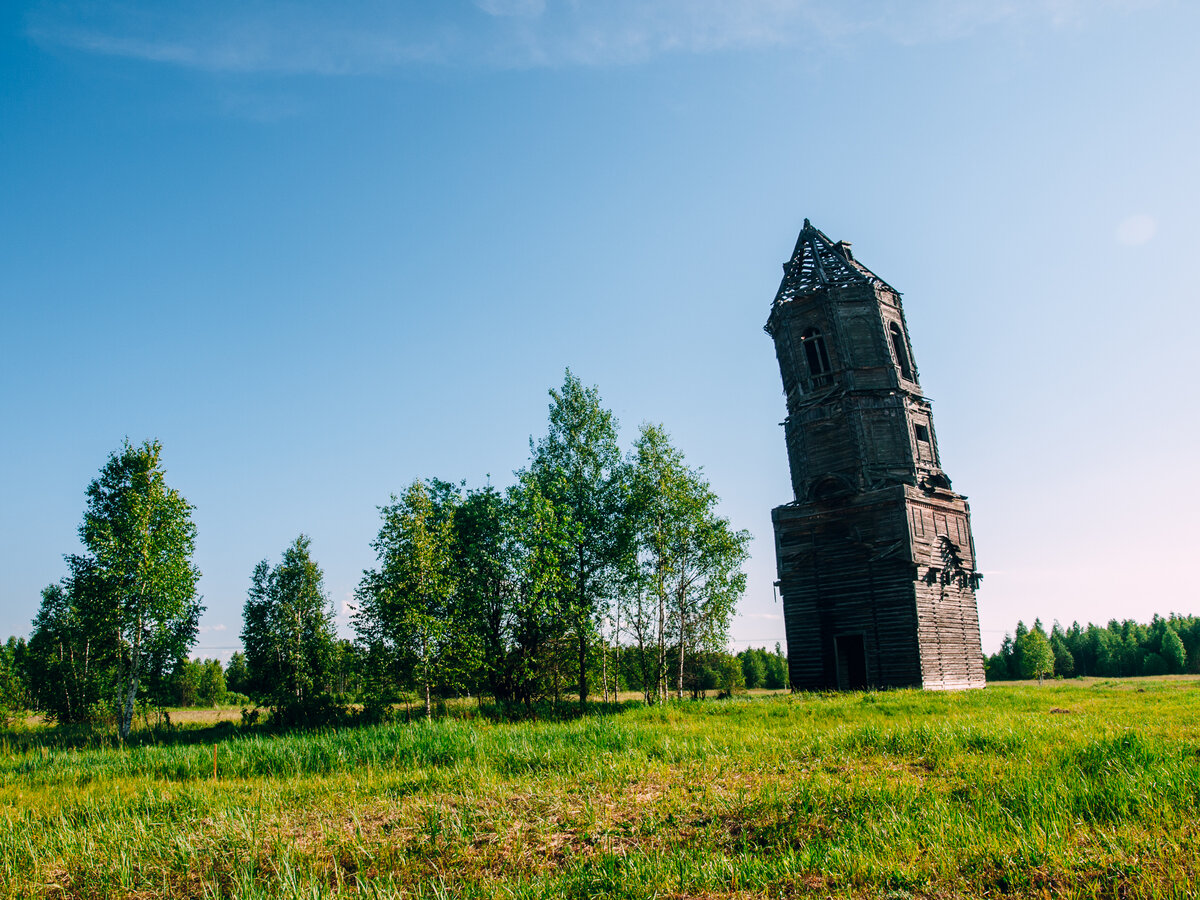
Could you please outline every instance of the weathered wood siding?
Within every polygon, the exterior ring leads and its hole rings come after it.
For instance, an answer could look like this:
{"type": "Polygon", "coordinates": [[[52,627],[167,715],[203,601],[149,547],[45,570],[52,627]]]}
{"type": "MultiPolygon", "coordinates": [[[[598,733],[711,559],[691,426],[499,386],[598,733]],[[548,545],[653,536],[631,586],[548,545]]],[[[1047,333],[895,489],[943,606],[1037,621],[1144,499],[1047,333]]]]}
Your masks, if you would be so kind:
{"type": "Polygon", "coordinates": [[[785,430],[794,501],[774,510],[778,574],[785,615],[792,685],[800,690],[859,686],[920,686],[943,689],[983,686],[983,665],[974,592],[978,579],[967,504],[942,471],[929,401],[923,396],[899,293],[857,262],[844,242],[833,242],[806,221],[765,328],[775,342],[787,406],[785,430]]]}
{"type": "Polygon", "coordinates": [[[962,497],[947,491],[928,496],[909,488],[907,500],[912,551],[917,570],[916,595],[923,685],[928,688],[951,689],[982,687],[985,679],[976,600],[970,578],[944,578],[939,538],[946,536],[959,551],[964,572],[971,573],[976,569],[968,503],[962,497]]]}
{"type": "Polygon", "coordinates": [[[789,672],[793,689],[833,689],[849,687],[838,677],[836,643],[838,637],[861,635],[866,653],[866,679],[868,686],[922,686],[921,659],[918,650],[918,623],[913,566],[907,556],[907,532],[902,503],[897,507],[897,487],[855,497],[853,503],[837,506],[793,505],[776,508],[773,513],[777,539],[780,585],[788,642],[789,672]]]}

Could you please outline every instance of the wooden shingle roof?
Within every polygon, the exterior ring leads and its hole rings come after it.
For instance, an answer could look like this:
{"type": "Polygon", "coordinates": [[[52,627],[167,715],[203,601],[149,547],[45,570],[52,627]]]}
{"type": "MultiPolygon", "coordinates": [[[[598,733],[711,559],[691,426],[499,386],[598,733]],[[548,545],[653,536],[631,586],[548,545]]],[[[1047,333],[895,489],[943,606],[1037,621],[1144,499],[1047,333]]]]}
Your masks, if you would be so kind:
{"type": "Polygon", "coordinates": [[[784,276],[774,302],[776,304],[789,302],[795,298],[827,287],[857,284],[878,285],[898,294],[894,289],[853,257],[848,242],[835,242],[805,219],[791,259],[784,264],[784,276]]]}

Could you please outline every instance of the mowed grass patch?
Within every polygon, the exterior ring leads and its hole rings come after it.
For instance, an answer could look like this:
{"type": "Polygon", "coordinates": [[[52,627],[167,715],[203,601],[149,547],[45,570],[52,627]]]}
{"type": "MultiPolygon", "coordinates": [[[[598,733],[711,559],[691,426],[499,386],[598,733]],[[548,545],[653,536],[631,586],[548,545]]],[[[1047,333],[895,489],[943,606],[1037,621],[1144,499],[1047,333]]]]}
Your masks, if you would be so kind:
{"type": "Polygon", "coordinates": [[[496,723],[457,719],[276,736],[234,734],[216,744],[217,778],[210,744],[10,752],[0,758],[0,893],[14,897],[264,897],[839,896],[1194,896],[1200,852],[1200,690],[1195,682],[1175,680],[999,687],[957,694],[910,692],[793,696],[684,703],[562,722],[496,723]]]}

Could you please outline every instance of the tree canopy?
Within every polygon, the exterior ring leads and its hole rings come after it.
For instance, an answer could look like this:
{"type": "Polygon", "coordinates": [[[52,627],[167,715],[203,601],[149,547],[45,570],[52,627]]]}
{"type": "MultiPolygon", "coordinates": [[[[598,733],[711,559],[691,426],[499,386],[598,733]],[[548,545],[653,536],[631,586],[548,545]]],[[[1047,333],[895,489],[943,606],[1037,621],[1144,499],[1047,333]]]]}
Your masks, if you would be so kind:
{"type": "Polygon", "coordinates": [[[59,721],[88,721],[106,706],[117,714],[120,736],[128,736],[139,694],[148,686],[162,700],[170,677],[195,641],[202,606],[195,590],[200,573],[192,562],[196,532],[191,516],[192,507],[179,492],[166,484],[161,445],[155,440],[134,446],[127,439],[110,457],[85,492],[87,499],[79,534],[86,553],[66,557],[69,574],[60,584],[45,589],[31,637],[32,669],[39,673],[39,698],[59,721]]]}
{"type": "Polygon", "coordinates": [[[748,538],[718,513],[718,497],[699,468],[691,468],[661,425],[644,425],[632,450],[621,453],[616,417],[570,370],[550,396],[546,432],[530,441],[530,459],[507,488],[474,488],[433,478],[418,479],[380,508],[375,567],[365,570],[355,593],[354,642],[337,639],[323,574],[303,533],[285,550],[277,566],[264,559],[253,570],[243,610],[242,647],[224,669],[216,660],[189,660],[201,609],[191,557],[196,537],[189,504],[164,482],[158,442],[121,446],[90,486],[81,534],[87,553],[67,558],[69,575],[46,589],[21,673],[37,675],[29,700],[61,722],[85,721],[104,708],[118,713],[121,734],[128,733],[137,696],[186,705],[253,700],[270,707],[277,722],[298,724],[326,722],[354,696],[367,714],[391,715],[396,702],[418,694],[429,717],[438,698],[484,691],[502,703],[558,700],[573,687],[582,709],[599,681],[605,701],[633,685],[649,702],[746,682],[778,681],[774,658],[745,663],[724,652],[730,620],[744,588],[748,538]]]}
{"type": "Polygon", "coordinates": [[[1139,623],[1134,620],[1112,620],[1105,625],[1090,624],[1085,627],[1076,622],[1066,629],[1056,621],[1048,635],[1040,621],[1035,622],[1032,630],[1022,622],[1018,623],[1015,636],[1006,636],[999,651],[987,659],[987,678],[992,681],[1030,677],[1024,674],[1023,657],[1026,642],[1021,639],[1031,631],[1040,632],[1048,638],[1054,659],[1053,674],[1064,678],[1086,676],[1123,677],[1200,672],[1200,617],[1173,614],[1168,617],[1154,616],[1149,623],[1139,623]]]}
{"type": "Polygon", "coordinates": [[[624,468],[618,443],[616,418],[601,403],[597,387],[586,387],[568,369],[561,389],[551,391],[547,434],[533,446],[528,475],[543,498],[552,506],[565,539],[558,565],[562,575],[559,589],[562,616],[575,642],[579,704],[585,705],[589,694],[588,671],[589,650],[603,614],[605,603],[613,597],[628,532],[623,528],[624,468]]]}
{"type": "Polygon", "coordinates": [[[310,554],[311,540],[301,533],[285,551],[279,564],[272,568],[266,559],[256,564],[245,604],[242,637],[248,694],[271,707],[277,720],[285,724],[315,724],[326,720],[332,712],[333,700],[331,687],[335,642],[332,605],[324,589],[323,572],[310,554]]]}
{"type": "Polygon", "coordinates": [[[383,522],[373,546],[377,554],[379,567],[365,572],[356,595],[355,627],[364,642],[391,657],[397,668],[397,684],[415,683],[423,693],[425,716],[431,716],[434,685],[456,685],[469,644],[469,633],[453,600],[456,582],[453,552],[453,527],[457,493],[442,482],[431,489],[417,480],[398,498],[393,495],[391,503],[381,508],[383,522]]]}

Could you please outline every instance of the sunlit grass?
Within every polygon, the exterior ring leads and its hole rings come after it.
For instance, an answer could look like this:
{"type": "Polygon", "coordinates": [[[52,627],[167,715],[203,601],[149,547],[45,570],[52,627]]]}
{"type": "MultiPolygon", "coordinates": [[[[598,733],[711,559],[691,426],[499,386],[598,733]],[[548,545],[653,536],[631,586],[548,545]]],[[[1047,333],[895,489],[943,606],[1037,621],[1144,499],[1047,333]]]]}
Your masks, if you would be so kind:
{"type": "Polygon", "coordinates": [[[306,897],[797,896],[1195,896],[1200,845],[1200,683],[1183,680],[1005,686],[958,694],[905,692],[763,698],[639,708],[563,722],[494,723],[479,717],[274,736],[227,727],[215,742],[70,749],[15,744],[0,759],[0,893],[13,896],[306,897]]]}

